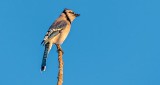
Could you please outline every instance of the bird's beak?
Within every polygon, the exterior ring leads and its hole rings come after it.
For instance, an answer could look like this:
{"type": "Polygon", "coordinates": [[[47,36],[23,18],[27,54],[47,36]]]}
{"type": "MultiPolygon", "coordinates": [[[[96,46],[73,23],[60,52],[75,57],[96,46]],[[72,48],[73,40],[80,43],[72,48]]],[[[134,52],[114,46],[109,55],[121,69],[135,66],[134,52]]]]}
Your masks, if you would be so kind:
{"type": "Polygon", "coordinates": [[[80,16],[80,14],[75,14],[76,17],[80,16]]]}

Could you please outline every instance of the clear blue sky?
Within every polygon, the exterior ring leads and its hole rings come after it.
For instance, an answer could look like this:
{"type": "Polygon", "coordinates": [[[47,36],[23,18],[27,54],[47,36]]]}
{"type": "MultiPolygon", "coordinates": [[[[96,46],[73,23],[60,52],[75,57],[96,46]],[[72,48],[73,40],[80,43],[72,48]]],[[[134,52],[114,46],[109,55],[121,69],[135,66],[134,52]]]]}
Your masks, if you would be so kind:
{"type": "Polygon", "coordinates": [[[73,23],[70,33],[66,40],[62,46],[64,50],[64,81],[63,85],[160,85],[160,10],[160,0],[89,0],[21,0],[0,0],[0,69],[0,85],[56,85],[57,81],[58,63],[56,50],[55,45],[52,49],[49,55],[47,65],[47,69],[45,73],[40,73],[40,68],[44,47],[40,44],[45,34],[49,27],[52,23],[59,15],[63,10],[65,8],[73,9],[76,12],[82,14],[73,23]]]}

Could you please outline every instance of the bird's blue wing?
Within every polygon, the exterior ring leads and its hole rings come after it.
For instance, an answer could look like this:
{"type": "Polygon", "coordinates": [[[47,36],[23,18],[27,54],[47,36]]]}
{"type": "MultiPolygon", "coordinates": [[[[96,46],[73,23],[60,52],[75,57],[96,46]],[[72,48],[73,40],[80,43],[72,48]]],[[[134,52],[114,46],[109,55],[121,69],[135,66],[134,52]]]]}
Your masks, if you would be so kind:
{"type": "Polygon", "coordinates": [[[67,22],[64,20],[60,20],[62,21],[58,21],[52,24],[46,34],[44,38],[44,39],[41,44],[46,40],[55,36],[61,32],[59,31],[61,31],[67,26],[67,22]]]}
{"type": "Polygon", "coordinates": [[[67,26],[67,22],[65,21],[60,21],[58,22],[54,23],[56,24],[52,24],[54,25],[50,27],[50,32],[48,36],[48,38],[51,38],[55,36],[67,26]]]}

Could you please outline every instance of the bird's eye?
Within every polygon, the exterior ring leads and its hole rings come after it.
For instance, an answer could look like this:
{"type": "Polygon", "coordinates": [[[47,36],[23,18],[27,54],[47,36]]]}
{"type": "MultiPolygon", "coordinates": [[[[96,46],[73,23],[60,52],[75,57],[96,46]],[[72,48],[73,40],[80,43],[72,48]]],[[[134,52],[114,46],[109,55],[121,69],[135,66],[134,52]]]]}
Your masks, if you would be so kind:
{"type": "Polygon", "coordinates": [[[71,11],[68,13],[74,14],[75,14],[75,13],[71,11]]]}

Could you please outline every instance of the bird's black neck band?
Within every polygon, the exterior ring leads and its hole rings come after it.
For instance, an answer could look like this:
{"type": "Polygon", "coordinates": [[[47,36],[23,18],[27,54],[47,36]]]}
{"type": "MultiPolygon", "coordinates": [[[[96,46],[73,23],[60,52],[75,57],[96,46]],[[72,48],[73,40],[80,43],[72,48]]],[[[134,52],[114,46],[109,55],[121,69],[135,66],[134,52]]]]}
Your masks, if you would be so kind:
{"type": "Polygon", "coordinates": [[[69,17],[65,11],[62,12],[66,15],[66,18],[69,22],[71,25],[71,21],[69,17]]]}

